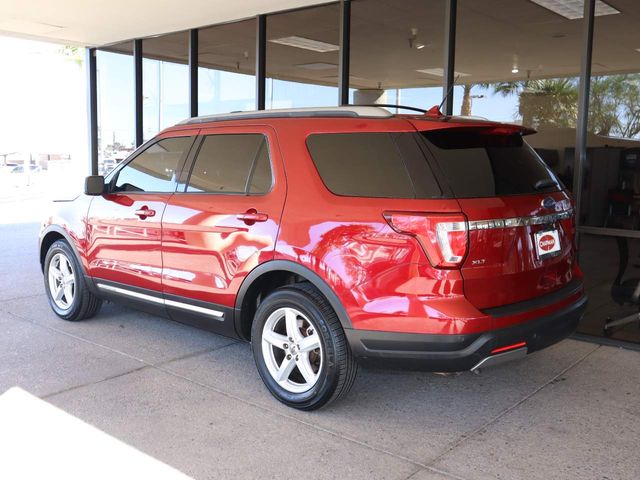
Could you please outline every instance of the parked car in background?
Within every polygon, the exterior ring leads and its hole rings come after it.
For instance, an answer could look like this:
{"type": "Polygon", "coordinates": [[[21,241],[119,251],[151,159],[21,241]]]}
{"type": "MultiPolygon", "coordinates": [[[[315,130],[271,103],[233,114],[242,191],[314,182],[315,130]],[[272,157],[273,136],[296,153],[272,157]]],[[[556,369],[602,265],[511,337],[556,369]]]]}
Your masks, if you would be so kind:
{"type": "Polygon", "coordinates": [[[587,304],[576,256],[574,212],[569,194],[522,137],[534,131],[521,126],[446,116],[435,109],[420,114],[394,115],[378,107],[340,107],[240,113],[191,119],[158,134],[105,177],[88,177],[84,195],[58,204],[41,228],[39,254],[51,309],[64,320],[77,321],[95,316],[103,300],[118,301],[225,335],[250,341],[257,369],[268,390],[281,402],[299,409],[314,410],[346,394],[354,381],[358,363],[444,372],[475,370],[526,355],[563,339],[574,330],[587,304]]]}
{"type": "Polygon", "coordinates": [[[12,164],[0,167],[0,186],[7,187],[11,187],[15,188],[29,186],[35,183],[41,171],[41,167],[37,165],[23,165],[12,164]]]}

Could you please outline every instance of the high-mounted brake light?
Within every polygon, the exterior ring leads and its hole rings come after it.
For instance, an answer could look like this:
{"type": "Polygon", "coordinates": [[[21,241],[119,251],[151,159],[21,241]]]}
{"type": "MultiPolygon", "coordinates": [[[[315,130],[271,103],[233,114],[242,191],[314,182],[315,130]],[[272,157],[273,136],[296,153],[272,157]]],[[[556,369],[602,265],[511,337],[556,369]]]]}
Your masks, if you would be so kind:
{"type": "Polygon", "coordinates": [[[456,268],[460,267],[467,253],[468,241],[468,230],[466,218],[461,214],[433,214],[409,212],[393,212],[384,212],[384,216],[389,225],[397,232],[411,235],[417,238],[433,266],[440,268],[456,268]]]}

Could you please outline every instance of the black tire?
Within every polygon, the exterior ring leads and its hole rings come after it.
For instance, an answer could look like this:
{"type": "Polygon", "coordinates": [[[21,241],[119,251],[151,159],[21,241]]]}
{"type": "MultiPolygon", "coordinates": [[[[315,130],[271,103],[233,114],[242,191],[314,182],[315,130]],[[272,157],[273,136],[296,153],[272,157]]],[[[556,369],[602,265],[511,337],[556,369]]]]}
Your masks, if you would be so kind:
{"type": "Polygon", "coordinates": [[[47,252],[44,263],[44,276],[45,290],[50,305],[55,314],[61,318],[68,321],[78,321],[87,319],[93,317],[99,310],[102,304],[102,300],[95,296],[89,289],[86,283],[82,268],[70,246],[65,240],[58,240],[52,244],[47,252]],[[52,296],[49,284],[49,272],[52,260],[57,254],[61,254],[69,260],[74,280],[74,290],[73,300],[67,308],[62,308],[56,304],[52,296]]]}
{"type": "Polygon", "coordinates": [[[306,282],[276,289],[264,299],[257,309],[251,332],[253,355],[259,374],[271,394],[282,403],[294,408],[308,411],[320,408],[346,395],[352,386],[357,373],[357,364],[353,356],[339,320],[329,303],[321,293],[311,284],[306,282]],[[285,307],[294,308],[305,315],[315,325],[322,347],[322,367],[318,373],[318,380],[309,390],[301,393],[292,393],[281,386],[270,373],[262,353],[262,336],[265,324],[270,315],[277,310],[285,307]]]}

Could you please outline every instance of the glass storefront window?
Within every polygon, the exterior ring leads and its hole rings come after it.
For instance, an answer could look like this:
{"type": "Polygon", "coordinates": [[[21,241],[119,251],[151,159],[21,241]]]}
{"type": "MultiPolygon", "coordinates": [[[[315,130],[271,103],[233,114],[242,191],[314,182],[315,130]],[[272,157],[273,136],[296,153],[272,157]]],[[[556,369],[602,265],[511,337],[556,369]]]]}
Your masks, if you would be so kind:
{"type": "Polygon", "coordinates": [[[455,60],[456,84],[454,91],[454,114],[481,116],[493,120],[517,123],[536,128],[537,134],[528,136],[527,140],[567,187],[571,188],[573,179],[573,154],[576,136],[578,93],[583,23],[581,19],[569,19],[560,14],[527,0],[506,1],[502,0],[459,0],[455,60]]]}
{"type": "Polygon", "coordinates": [[[380,104],[403,105],[427,109],[442,102],[444,17],[445,2],[441,0],[426,2],[419,0],[405,0],[401,2],[386,0],[352,0],[350,87],[350,102],[357,104],[380,104]]]}
{"type": "Polygon", "coordinates": [[[98,165],[100,173],[107,173],[128,155],[135,148],[134,79],[134,66],[132,52],[133,42],[127,42],[112,47],[111,51],[98,50],[96,53],[97,71],[98,127],[98,165]]]}
{"type": "Polygon", "coordinates": [[[581,328],[585,333],[610,336],[617,339],[640,343],[639,299],[636,293],[640,277],[640,72],[639,52],[634,49],[640,41],[636,25],[640,6],[628,4],[623,11],[595,17],[593,44],[591,86],[590,90],[586,162],[584,166],[580,220],[580,261],[585,274],[587,289],[590,300],[588,309],[581,328]]]}
{"type": "Polygon", "coordinates": [[[188,32],[180,32],[172,34],[143,39],[143,137],[145,141],[151,138],[163,129],[173,125],[189,116],[188,99],[188,32]]]}
{"type": "Polygon", "coordinates": [[[266,91],[266,108],[285,108],[315,106],[328,106],[337,105],[338,101],[339,21],[339,3],[275,14],[267,17],[267,30],[266,69],[267,78],[266,91]]]}
{"type": "Polygon", "coordinates": [[[254,110],[256,105],[255,92],[255,55],[256,41],[255,37],[256,25],[255,19],[199,29],[199,58],[198,81],[198,115],[203,115],[236,111],[254,110]]]}

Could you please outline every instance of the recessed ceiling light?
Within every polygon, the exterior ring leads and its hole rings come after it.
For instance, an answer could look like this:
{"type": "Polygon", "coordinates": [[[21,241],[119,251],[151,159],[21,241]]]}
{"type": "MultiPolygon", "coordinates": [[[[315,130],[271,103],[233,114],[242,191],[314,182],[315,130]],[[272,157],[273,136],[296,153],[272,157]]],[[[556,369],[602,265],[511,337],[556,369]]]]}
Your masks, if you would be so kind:
{"type": "Polygon", "coordinates": [[[519,68],[516,66],[514,66],[511,71],[511,72],[515,74],[519,72],[519,68]]]}
{"type": "Polygon", "coordinates": [[[340,46],[324,42],[297,36],[291,36],[268,40],[271,41],[270,42],[304,49],[322,53],[340,50],[340,46]]]}
{"type": "MultiPolygon", "coordinates": [[[[583,18],[584,8],[584,0],[529,0],[551,11],[568,19],[576,19],[583,18]]],[[[594,16],[601,16],[615,14],[619,14],[620,11],[601,0],[596,0],[594,16]]]]}
{"type": "MultiPolygon", "coordinates": [[[[418,69],[417,72],[423,73],[434,76],[442,77],[444,76],[444,72],[443,68],[437,67],[439,68],[418,69]]],[[[456,71],[455,73],[454,71],[454,76],[458,76],[463,77],[468,76],[471,74],[456,71]]]]}
{"type": "Polygon", "coordinates": [[[425,44],[421,43],[418,43],[414,46],[419,50],[425,48],[425,44]]]}
{"type": "Polygon", "coordinates": [[[327,70],[337,68],[337,64],[321,62],[316,62],[312,63],[300,64],[295,65],[295,67],[303,69],[312,70],[327,70]]]}

